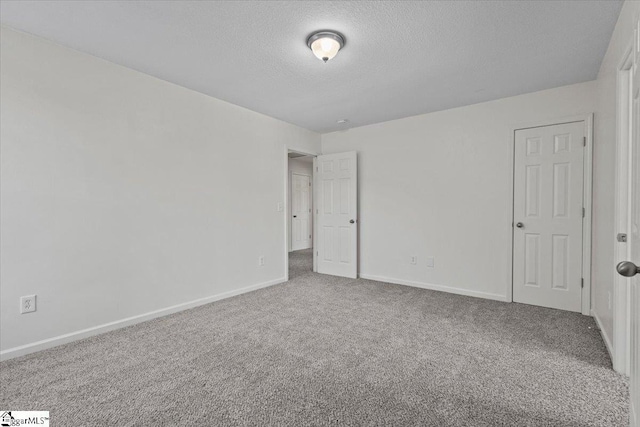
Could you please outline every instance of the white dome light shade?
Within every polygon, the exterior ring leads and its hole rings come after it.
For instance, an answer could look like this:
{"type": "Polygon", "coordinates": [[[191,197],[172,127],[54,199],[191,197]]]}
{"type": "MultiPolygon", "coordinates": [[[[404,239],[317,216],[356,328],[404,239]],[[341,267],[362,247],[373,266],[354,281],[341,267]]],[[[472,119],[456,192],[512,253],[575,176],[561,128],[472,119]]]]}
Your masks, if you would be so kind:
{"type": "Polygon", "coordinates": [[[334,57],[338,52],[340,48],[340,44],[335,40],[331,38],[320,38],[312,43],[311,48],[314,54],[317,58],[322,60],[326,62],[334,57]]]}
{"type": "Polygon", "coordinates": [[[313,34],[307,39],[307,44],[317,58],[325,62],[335,57],[338,52],[345,44],[345,39],[341,34],[331,31],[321,31],[313,34]]]}

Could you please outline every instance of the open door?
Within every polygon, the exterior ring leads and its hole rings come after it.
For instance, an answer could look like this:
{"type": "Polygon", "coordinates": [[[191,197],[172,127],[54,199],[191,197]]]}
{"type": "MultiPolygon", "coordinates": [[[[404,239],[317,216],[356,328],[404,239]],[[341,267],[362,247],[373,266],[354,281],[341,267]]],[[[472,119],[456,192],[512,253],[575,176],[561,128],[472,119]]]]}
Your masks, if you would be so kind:
{"type": "Polygon", "coordinates": [[[318,156],[316,162],[316,196],[317,234],[316,256],[318,273],[354,278],[357,278],[357,245],[358,241],[357,210],[357,159],[356,152],[342,153],[318,156]]]}
{"type": "MultiPolygon", "coordinates": [[[[631,192],[632,196],[631,225],[628,236],[628,241],[630,252],[630,263],[635,267],[634,276],[630,277],[631,305],[630,309],[631,321],[631,349],[630,392],[631,426],[640,427],[640,305],[640,267],[640,241],[640,101],[637,90],[634,102],[634,135],[632,147],[631,192]]],[[[632,272],[628,270],[628,275],[632,272]]]]}
{"type": "Polygon", "coordinates": [[[636,33],[634,51],[634,62],[632,68],[632,115],[632,131],[631,158],[629,163],[631,180],[630,187],[631,202],[630,227],[627,239],[629,249],[630,259],[617,265],[617,269],[620,274],[629,278],[630,282],[630,358],[630,425],[634,427],[640,427],[640,293],[640,146],[640,45],[639,41],[640,31],[640,21],[636,27],[636,33]]]}

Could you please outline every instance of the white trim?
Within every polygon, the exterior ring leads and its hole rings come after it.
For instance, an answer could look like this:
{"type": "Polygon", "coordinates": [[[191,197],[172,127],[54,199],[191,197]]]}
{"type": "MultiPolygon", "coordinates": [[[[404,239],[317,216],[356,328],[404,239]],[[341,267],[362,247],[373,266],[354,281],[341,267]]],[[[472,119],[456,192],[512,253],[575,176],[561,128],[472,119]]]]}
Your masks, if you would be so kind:
{"type": "Polygon", "coordinates": [[[281,278],[269,281],[226,292],[157,310],[100,325],[32,343],[8,349],[0,352],[0,360],[6,360],[54,347],[71,342],[90,337],[121,328],[157,318],[235,296],[256,290],[285,282],[285,278],[281,278]]]}
{"type": "MultiPolygon", "coordinates": [[[[284,144],[284,165],[283,169],[284,183],[284,202],[283,217],[285,234],[284,237],[284,275],[285,281],[289,281],[289,250],[290,234],[288,217],[290,192],[289,177],[289,152],[293,152],[306,155],[313,156],[313,164],[315,167],[315,159],[319,154],[314,152],[302,150],[297,148],[292,148],[284,144]]],[[[313,198],[312,203],[314,207],[316,204],[316,192],[314,186],[313,191],[313,198]]],[[[312,244],[312,248],[315,249],[316,236],[314,232],[312,244]]],[[[312,179],[315,183],[314,175],[312,170],[312,179]]],[[[315,216],[313,219],[314,228],[315,230],[315,216]]],[[[313,271],[315,272],[315,261],[313,271]]]]}
{"type": "MultiPolygon", "coordinates": [[[[313,228],[312,249],[312,256],[313,262],[312,271],[317,273],[318,256],[318,252],[316,248],[316,243],[318,238],[317,217],[316,196],[319,192],[319,186],[316,182],[317,180],[312,177],[313,183],[313,198],[312,202],[313,206],[312,212],[313,218],[312,224],[313,228]]],[[[318,163],[317,160],[317,156],[314,156],[312,164],[312,172],[313,176],[316,176],[318,163]]]]}
{"type": "MultiPolygon", "coordinates": [[[[621,232],[629,232],[629,202],[631,198],[629,184],[629,163],[631,159],[628,152],[631,143],[623,137],[629,132],[623,132],[623,126],[629,128],[628,117],[624,118],[621,113],[626,110],[627,114],[632,100],[621,97],[623,89],[627,88],[628,94],[632,93],[628,86],[631,82],[630,77],[633,58],[633,42],[631,42],[625,51],[617,69],[616,82],[616,147],[614,209],[615,227],[612,239],[614,251],[614,264],[628,259],[628,245],[617,242],[616,235],[621,232]],[[624,211],[625,224],[620,223],[624,211]],[[624,75],[628,80],[626,87],[623,79],[624,75]],[[627,107],[623,106],[623,101],[628,102],[627,107]],[[624,188],[626,194],[622,194],[624,188]]],[[[620,373],[629,375],[629,344],[630,340],[629,331],[629,280],[620,275],[612,268],[613,282],[612,294],[613,344],[612,360],[614,370],[620,373]]]]}
{"type": "Polygon", "coordinates": [[[593,112],[578,115],[565,117],[553,120],[546,120],[520,124],[511,127],[510,140],[511,183],[509,196],[512,222],[509,224],[511,237],[509,245],[511,249],[512,258],[508,268],[509,280],[511,284],[510,288],[507,292],[508,301],[513,301],[513,262],[514,208],[514,189],[513,185],[515,166],[515,134],[517,130],[579,122],[584,122],[586,142],[584,160],[584,188],[583,199],[585,211],[585,216],[583,220],[583,250],[582,277],[584,281],[584,286],[581,297],[582,301],[581,311],[583,315],[591,315],[591,255],[592,233],[592,199],[593,195],[592,188],[593,164],[593,112]]]}
{"type": "Polygon", "coordinates": [[[284,243],[284,275],[285,281],[289,281],[289,248],[290,236],[288,212],[289,212],[289,200],[290,194],[289,189],[290,185],[289,180],[289,149],[287,145],[284,145],[284,193],[283,216],[285,234],[284,243]]]}
{"type": "Polygon", "coordinates": [[[587,120],[589,116],[593,116],[593,113],[584,113],[570,116],[566,116],[555,119],[540,120],[529,122],[517,123],[510,127],[513,131],[533,128],[540,127],[551,126],[570,123],[578,122],[587,120]]]}
{"type": "Polygon", "coordinates": [[[513,280],[514,282],[513,271],[514,229],[515,203],[515,182],[515,133],[517,129],[512,127],[510,130],[509,139],[509,147],[508,151],[509,157],[509,163],[511,167],[509,171],[509,176],[507,180],[509,187],[508,198],[509,202],[511,223],[505,225],[508,229],[508,239],[507,243],[508,253],[512,257],[507,268],[507,275],[505,283],[508,284],[506,291],[507,302],[513,302],[513,280]]]}
{"type": "Polygon", "coordinates": [[[613,353],[612,351],[613,347],[609,338],[606,334],[605,329],[604,329],[601,321],[597,314],[594,310],[591,310],[591,315],[594,319],[600,331],[600,333],[605,344],[607,350],[611,359],[613,360],[613,353]]]}
{"type": "Polygon", "coordinates": [[[585,122],[586,143],[584,160],[584,187],[583,200],[585,211],[585,215],[583,219],[583,253],[582,276],[584,280],[584,287],[582,291],[582,315],[591,315],[591,286],[592,248],[592,214],[593,192],[593,131],[594,115],[592,113],[587,115],[585,122]]]}
{"type": "Polygon", "coordinates": [[[469,290],[442,285],[398,279],[388,277],[365,274],[361,273],[359,277],[363,279],[389,283],[443,292],[479,298],[499,301],[504,302],[509,302],[507,296],[503,295],[477,291],[469,290]]]}

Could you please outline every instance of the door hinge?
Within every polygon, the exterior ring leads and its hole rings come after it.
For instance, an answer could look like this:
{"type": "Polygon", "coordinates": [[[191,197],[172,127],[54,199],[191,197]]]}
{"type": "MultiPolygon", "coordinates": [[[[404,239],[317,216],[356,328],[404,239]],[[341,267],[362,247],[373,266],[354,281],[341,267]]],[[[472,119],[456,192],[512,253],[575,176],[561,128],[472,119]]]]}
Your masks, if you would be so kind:
{"type": "Polygon", "coordinates": [[[583,146],[586,147],[586,137],[583,137],[583,146]]]}
{"type": "Polygon", "coordinates": [[[311,187],[311,182],[309,182],[309,187],[311,187]]]}
{"type": "Polygon", "coordinates": [[[584,278],[581,278],[581,288],[584,288],[584,278]]]}
{"type": "Polygon", "coordinates": [[[586,215],[586,211],[584,207],[582,209],[582,216],[584,219],[586,215]]]}
{"type": "Polygon", "coordinates": [[[319,214],[319,210],[317,208],[316,210],[316,214],[319,214]]]}

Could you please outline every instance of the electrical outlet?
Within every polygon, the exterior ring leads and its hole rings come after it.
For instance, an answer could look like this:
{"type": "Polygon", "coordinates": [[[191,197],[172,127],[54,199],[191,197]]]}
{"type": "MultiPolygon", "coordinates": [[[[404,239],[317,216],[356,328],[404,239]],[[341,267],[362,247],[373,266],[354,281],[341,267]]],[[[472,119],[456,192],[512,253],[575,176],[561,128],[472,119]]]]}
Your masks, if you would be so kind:
{"type": "Polygon", "coordinates": [[[282,202],[278,202],[277,205],[277,210],[278,212],[282,212],[284,210],[284,206],[282,202]]]}
{"type": "Polygon", "coordinates": [[[415,255],[410,257],[410,264],[415,265],[417,264],[417,255],[416,257],[415,255]]]}
{"type": "Polygon", "coordinates": [[[426,257],[425,262],[426,267],[430,268],[434,268],[434,257],[426,257]]]}
{"type": "Polygon", "coordinates": [[[258,266],[264,266],[265,264],[265,258],[264,256],[260,256],[258,260],[258,266]]]}
{"type": "Polygon", "coordinates": [[[20,313],[23,314],[33,312],[37,311],[36,310],[36,295],[30,295],[28,296],[24,296],[20,298],[20,313]]]}

